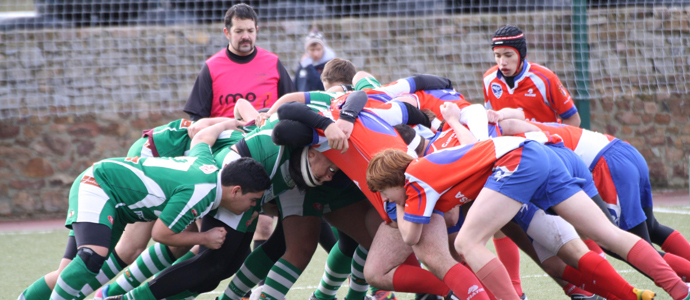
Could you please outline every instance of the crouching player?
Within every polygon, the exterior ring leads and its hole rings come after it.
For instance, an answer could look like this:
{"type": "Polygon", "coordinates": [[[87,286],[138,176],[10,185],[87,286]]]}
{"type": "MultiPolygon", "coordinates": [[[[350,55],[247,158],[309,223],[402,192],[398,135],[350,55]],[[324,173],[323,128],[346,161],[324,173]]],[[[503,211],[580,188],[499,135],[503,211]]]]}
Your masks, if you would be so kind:
{"type": "MultiPolygon", "coordinates": [[[[390,150],[379,154],[371,160],[367,173],[367,182],[381,192],[382,196],[397,205],[398,218],[404,221],[399,226],[406,242],[415,243],[434,209],[445,211],[459,204],[460,199],[476,199],[455,241],[455,247],[486,286],[500,299],[518,299],[505,269],[492,253],[484,247],[489,237],[514,217],[524,203],[531,202],[543,209],[552,208],[578,229],[623,257],[627,257],[631,263],[653,277],[675,299],[686,299],[687,287],[672,271],[651,246],[638,238],[615,227],[581,190],[576,180],[569,175],[557,156],[549,149],[539,143],[511,137],[503,137],[487,141],[440,151],[420,159],[414,160],[402,151],[390,150]],[[443,178],[429,175],[438,173],[451,175],[443,178]],[[454,195],[465,195],[457,200],[454,195]]],[[[620,284],[614,293],[624,299],[652,299],[654,294],[648,291],[633,290],[628,284],[620,284]]]]}
{"type": "Polygon", "coordinates": [[[68,215],[65,226],[71,229],[66,252],[58,270],[48,274],[31,285],[20,295],[18,299],[84,299],[93,289],[82,291],[85,287],[98,285],[96,276],[119,239],[126,224],[156,220],[151,233],[155,241],[172,246],[189,246],[199,244],[215,250],[224,243],[226,231],[221,228],[214,228],[203,233],[182,231],[192,222],[220,206],[240,215],[250,209],[270,185],[270,180],[260,163],[250,158],[240,159],[219,172],[209,146],[214,144],[219,134],[226,129],[223,122],[200,131],[192,140],[189,156],[173,158],[143,158],[135,157],[106,159],[96,163],[81,174],[74,183],[70,191],[68,215]]]}

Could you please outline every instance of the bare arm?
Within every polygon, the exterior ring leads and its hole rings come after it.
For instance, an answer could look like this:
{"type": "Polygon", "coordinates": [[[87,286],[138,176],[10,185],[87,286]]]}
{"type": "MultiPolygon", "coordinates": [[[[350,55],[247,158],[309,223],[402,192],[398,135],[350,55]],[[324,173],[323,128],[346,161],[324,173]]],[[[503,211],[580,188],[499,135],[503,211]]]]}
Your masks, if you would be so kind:
{"type": "Polygon", "coordinates": [[[194,138],[194,137],[197,133],[205,128],[206,128],[215,124],[231,120],[231,118],[221,117],[216,117],[214,118],[204,118],[197,121],[188,128],[188,135],[190,138],[194,138]]]}
{"type": "Polygon", "coordinates": [[[232,119],[231,119],[224,122],[218,123],[208,127],[200,131],[194,135],[190,144],[190,149],[200,143],[205,143],[212,146],[216,141],[218,137],[223,131],[231,129],[236,129],[240,126],[244,126],[244,122],[232,119]]]}
{"type": "Polygon", "coordinates": [[[565,124],[573,126],[579,127],[581,123],[581,119],[579,115],[579,113],[576,113],[570,117],[566,119],[562,119],[562,123],[565,124]]]}
{"type": "Polygon", "coordinates": [[[541,131],[538,127],[526,121],[517,119],[505,119],[498,123],[502,131],[502,135],[514,135],[523,133],[528,132],[536,132],[541,131]]]}
{"type": "Polygon", "coordinates": [[[239,120],[246,121],[255,120],[259,113],[249,101],[245,99],[239,99],[235,104],[234,110],[234,114],[235,118],[239,120]]]}
{"type": "Polygon", "coordinates": [[[420,240],[423,227],[423,224],[419,223],[410,222],[404,219],[404,212],[405,208],[403,205],[397,204],[397,225],[399,229],[405,243],[411,246],[417,244],[420,240]]]}
{"type": "Polygon", "coordinates": [[[152,231],[152,237],[154,241],[170,246],[182,246],[203,245],[211,249],[218,249],[223,244],[226,233],[225,229],[221,227],[217,227],[205,232],[183,231],[179,233],[176,233],[165,225],[162,220],[159,219],[155,221],[152,231]]]}
{"type": "Polygon", "coordinates": [[[473,134],[466,128],[460,123],[460,109],[456,104],[452,103],[444,103],[441,107],[441,111],[444,118],[449,126],[453,129],[455,133],[457,138],[462,145],[468,144],[475,143],[477,140],[473,134]]]}

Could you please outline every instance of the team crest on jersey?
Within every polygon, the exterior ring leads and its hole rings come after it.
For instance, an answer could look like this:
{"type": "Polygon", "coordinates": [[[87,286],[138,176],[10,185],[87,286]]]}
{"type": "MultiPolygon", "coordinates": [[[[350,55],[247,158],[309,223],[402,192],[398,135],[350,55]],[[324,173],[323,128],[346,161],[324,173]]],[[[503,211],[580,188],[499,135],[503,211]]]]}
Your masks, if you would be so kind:
{"type": "Polygon", "coordinates": [[[563,96],[567,96],[567,93],[565,89],[561,83],[558,84],[558,89],[563,96]]]}
{"type": "Polygon", "coordinates": [[[114,224],[114,220],[112,216],[109,216],[107,217],[109,221],[111,224],[112,226],[114,224]]]}
{"type": "Polygon", "coordinates": [[[322,205],[319,203],[315,203],[314,202],[313,207],[316,209],[320,211],[323,209],[322,205]]]}
{"type": "Polygon", "coordinates": [[[196,217],[198,214],[196,210],[194,209],[191,210],[194,216],[196,217]]]}
{"type": "Polygon", "coordinates": [[[536,97],[536,94],[534,93],[532,88],[531,87],[525,95],[527,97],[536,97]]]}
{"type": "Polygon", "coordinates": [[[501,97],[503,93],[503,90],[500,84],[496,83],[492,83],[491,85],[491,89],[494,95],[497,99],[501,97]]]}
{"type": "Polygon", "coordinates": [[[203,165],[199,167],[200,170],[206,174],[210,174],[218,170],[218,168],[214,165],[203,165]]]}

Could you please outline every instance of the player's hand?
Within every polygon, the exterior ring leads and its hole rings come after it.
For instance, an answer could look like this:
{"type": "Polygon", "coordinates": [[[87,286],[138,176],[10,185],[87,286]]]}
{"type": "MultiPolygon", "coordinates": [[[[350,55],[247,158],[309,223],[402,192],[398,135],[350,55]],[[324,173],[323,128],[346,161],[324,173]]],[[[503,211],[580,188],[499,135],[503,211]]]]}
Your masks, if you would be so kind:
{"type": "Polygon", "coordinates": [[[263,112],[258,114],[255,120],[255,124],[258,126],[262,126],[264,121],[268,119],[271,115],[267,113],[263,113],[263,112]]]}
{"type": "Polygon", "coordinates": [[[205,232],[206,236],[207,242],[203,244],[205,246],[210,249],[218,249],[223,245],[227,231],[222,227],[215,227],[210,230],[205,232]]]}
{"type": "Polygon", "coordinates": [[[341,153],[345,153],[349,147],[348,140],[347,142],[348,137],[335,123],[331,123],[326,129],[324,133],[328,141],[329,147],[336,150],[341,150],[341,153]]]}
{"type": "Polygon", "coordinates": [[[441,112],[444,119],[449,121],[454,120],[459,120],[460,116],[460,108],[454,103],[447,102],[440,106],[440,108],[441,112]]]}
{"type": "Polygon", "coordinates": [[[502,120],[504,119],[504,115],[500,111],[488,110],[487,109],[487,114],[488,122],[491,123],[497,123],[502,120]]]}
{"type": "Polygon", "coordinates": [[[352,133],[354,125],[354,123],[340,119],[335,122],[335,123],[342,131],[346,136],[349,140],[349,138],[352,133]]]}

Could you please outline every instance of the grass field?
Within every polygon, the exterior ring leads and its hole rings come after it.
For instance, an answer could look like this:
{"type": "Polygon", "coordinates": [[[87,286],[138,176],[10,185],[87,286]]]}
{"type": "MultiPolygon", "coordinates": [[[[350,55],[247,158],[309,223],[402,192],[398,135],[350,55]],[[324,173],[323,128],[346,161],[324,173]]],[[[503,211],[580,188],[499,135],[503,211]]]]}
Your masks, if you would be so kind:
{"type": "MultiPolygon", "coordinates": [[[[67,230],[51,230],[49,231],[15,232],[0,232],[0,251],[3,255],[0,265],[0,300],[11,299],[16,299],[23,289],[46,273],[56,268],[63,253],[66,243],[67,230]]],[[[553,281],[527,257],[523,256],[521,262],[521,270],[523,288],[530,300],[568,299],[553,281]]],[[[326,257],[325,251],[319,249],[311,263],[286,297],[290,300],[307,300],[318,284],[321,276],[326,257]]],[[[660,222],[678,230],[686,236],[690,236],[690,207],[668,207],[658,209],[655,214],[660,222]]],[[[614,267],[634,286],[654,290],[660,295],[657,299],[664,300],[670,298],[650,280],[636,272],[629,266],[614,259],[608,258],[614,267]]],[[[229,280],[225,280],[214,291],[201,295],[196,299],[213,299],[223,291],[229,280]]],[[[415,299],[413,294],[398,294],[398,298],[405,299],[415,299]]],[[[346,288],[342,287],[338,294],[338,298],[342,299],[346,292],[346,288]]]]}

